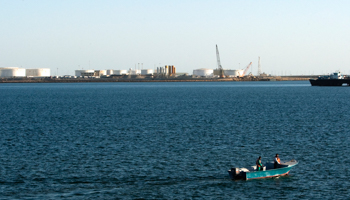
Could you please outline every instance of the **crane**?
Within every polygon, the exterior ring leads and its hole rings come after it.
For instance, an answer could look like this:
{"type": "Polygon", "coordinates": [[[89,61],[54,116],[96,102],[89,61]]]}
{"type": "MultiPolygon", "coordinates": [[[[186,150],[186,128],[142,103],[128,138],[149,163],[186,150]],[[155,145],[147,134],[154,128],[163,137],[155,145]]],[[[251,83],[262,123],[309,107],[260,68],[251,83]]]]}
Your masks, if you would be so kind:
{"type": "Polygon", "coordinates": [[[245,75],[251,66],[252,64],[252,62],[249,63],[249,64],[244,70],[242,74],[242,77],[245,76],[245,75]]]}
{"type": "Polygon", "coordinates": [[[224,71],[221,65],[219,53],[218,47],[216,44],[216,51],[217,61],[219,73],[219,77],[222,78],[226,77],[224,75],[224,71]]]}

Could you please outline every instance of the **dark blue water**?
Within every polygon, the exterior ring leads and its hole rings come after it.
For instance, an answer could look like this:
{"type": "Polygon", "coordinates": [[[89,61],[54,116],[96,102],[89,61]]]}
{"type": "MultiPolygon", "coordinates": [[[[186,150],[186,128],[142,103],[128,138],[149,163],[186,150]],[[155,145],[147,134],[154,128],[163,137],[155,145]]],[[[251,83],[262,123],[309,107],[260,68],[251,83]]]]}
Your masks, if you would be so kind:
{"type": "Polygon", "coordinates": [[[155,83],[90,83],[46,84],[0,84],[0,123],[0,199],[134,199],[138,198],[151,199],[231,199],[235,198],[248,199],[258,198],[309,199],[343,199],[350,198],[350,151],[349,147],[350,137],[350,87],[311,87],[307,81],[291,82],[155,83]],[[283,160],[297,159],[300,163],[286,177],[247,181],[230,181],[227,170],[233,167],[245,167],[254,165],[257,157],[261,154],[263,162],[272,160],[277,152],[283,160]]]}

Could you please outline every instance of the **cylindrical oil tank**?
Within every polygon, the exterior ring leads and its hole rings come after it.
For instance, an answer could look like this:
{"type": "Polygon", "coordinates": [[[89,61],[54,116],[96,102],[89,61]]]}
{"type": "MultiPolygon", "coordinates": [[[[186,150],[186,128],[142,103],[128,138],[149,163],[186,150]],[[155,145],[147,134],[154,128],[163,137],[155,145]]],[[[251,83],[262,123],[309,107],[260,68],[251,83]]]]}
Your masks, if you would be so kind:
{"type": "Polygon", "coordinates": [[[193,70],[193,74],[194,76],[209,77],[213,76],[213,69],[209,69],[201,68],[202,69],[197,69],[193,70]]]}
{"type": "Polygon", "coordinates": [[[137,70],[132,70],[132,69],[129,71],[130,75],[140,75],[141,74],[141,70],[135,69],[137,70]]]}
{"type": "Polygon", "coordinates": [[[165,74],[168,74],[168,65],[165,65],[165,69],[163,70],[165,70],[165,74]]]}
{"type": "Polygon", "coordinates": [[[141,75],[153,75],[153,69],[142,69],[141,71],[141,75]]]}
{"type": "Polygon", "coordinates": [[[92,74],[93,75],[94,74],[94,70],[75,70],[75,76],[82,76],[88,74],[92,74]]]}
{"type": "Polygon", "coordinates": [[[99,70],[99,74],[100,76],[107,75],[107,70],[99,70]]]}
{"type": "Polygon", "coordinates": [[[4,68],[0,68],[0,77],[6,78],[15,77],[25,77],[26,75],[26,70],[23,68],[11,67],[8,67],[4,68]]]}
{"type": "Polygon", "coordinates": [[[48,68],[40,68],[36,69],[26,69],[26,76],[39,77],[49,77],[50,75],[50,69],[48,68]]]}
{"type": "Polygon", "coordinates": [[[106,75],[112,75],[113,74],[113,70],[112,69],[108,69],[107,71],[106,69],[106,75]]]}
{"type": "Polygon", "coordinates": [[[128,70],[113,70],[113,73],[116,75],[128,75],[128,70]]]}

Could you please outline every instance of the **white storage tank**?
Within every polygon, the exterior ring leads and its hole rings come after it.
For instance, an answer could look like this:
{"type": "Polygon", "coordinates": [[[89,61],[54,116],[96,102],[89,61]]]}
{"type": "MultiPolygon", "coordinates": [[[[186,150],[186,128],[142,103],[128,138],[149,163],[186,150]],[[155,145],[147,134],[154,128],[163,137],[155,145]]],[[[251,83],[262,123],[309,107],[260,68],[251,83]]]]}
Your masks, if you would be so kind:
{"type": "Polygon", "coordinates": [[[112,69],[108,69],[107,71],[106,69],[106,75],[112,75],[113,74],[113,70],[112,69]]]}
{"type": "Polygon", "coordinates": [[[26,76],[39,77],[49,77],[50,75],[50,69],[48,68],[40,68],[36,69],[26,69],[26,76]]]}
{"type": "Polygon", "coordinates": [[[141,70],[136,69],[136,70],[129,69],[129,74],[132,75],[140,75],[141,74],[141,70]]]}
{"type": "Polygon", "coordinates": [[[11,67],[8,67],[4,68],[0,68],[0,77],[4,78],[19,77],[25,77],[26,75],[26,70],[23,68],[11,67]]]}
{"type": "Polygon", "coordinates": [[[128,75],[128,74],[127,70],[113,70],[113,73],[116,75],[128,75]]]}
{"type": "Polygon", "coordinates": [[[237,77],[242,75],[243,74],[243,70],[232,70],[226,69],[228,70],[224,70],[225,77],[226,76],[233,77],[237,77]]]}
{"type": "Polygon", "coordinates": [[[142,69],[141,71],[141,75],[153,75],[153,69],[142,69]]]}
{"type": "Polygon", "coordinates": [[[107,75],[107,70],[99,70],[99,74],[100,76],[107,75]]]}
{"type": "Polygon", "coordinates": [[[75,76],[93,76],[94,74],[94,70],[75,70],[75,76]]]}
{"type": "Polygon", "coordinates": [[[193,70],[193,74],[194,76],[209,77],[213,76],[214,69],[213,71],[213,69],[209,69],[201,68],[202,69],[197,69],[193,70]]]}

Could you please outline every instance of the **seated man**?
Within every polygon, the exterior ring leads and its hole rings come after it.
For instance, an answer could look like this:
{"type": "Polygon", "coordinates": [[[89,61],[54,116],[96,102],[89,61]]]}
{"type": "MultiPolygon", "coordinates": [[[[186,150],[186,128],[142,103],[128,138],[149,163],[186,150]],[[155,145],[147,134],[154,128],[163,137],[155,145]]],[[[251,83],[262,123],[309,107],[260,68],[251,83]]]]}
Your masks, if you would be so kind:
{"type": "Polygon", "coordinates": [[[280,164],[280,159],[278,154],[277,153],[274,159],[274,169],[278,168],[280,164]]]}
{"type": "Polygon", "coordinates": [[[261,170],[263,166],[261,162],[261,157],[260,155],[256,162],[257,168],[256,170],[258,171],[262,171],[261,170]]]}

